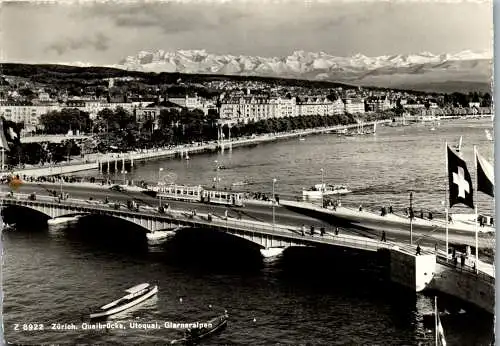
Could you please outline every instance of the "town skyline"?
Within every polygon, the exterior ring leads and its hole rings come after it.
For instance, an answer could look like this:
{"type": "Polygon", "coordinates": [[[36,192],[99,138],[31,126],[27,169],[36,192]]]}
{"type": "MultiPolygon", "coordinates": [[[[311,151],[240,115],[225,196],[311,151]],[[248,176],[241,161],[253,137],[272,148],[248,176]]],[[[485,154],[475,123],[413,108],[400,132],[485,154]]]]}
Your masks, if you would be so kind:
{"type": "Polygon", "coordinates": [[[161,3],[157,2],[120,4],[101,3],[59,4],[47,4],[4,2],[1,16],[3,39],[2,62],[63,63],[81,62],[97,65],[112,65],[142,50],[151,51],[160,49],[168,51],[205,49],[209,53],[270,57],[291,55],[294,51],[323,52],[335,56],[345,57],[361,54],[369,57],[427,52],[434,54],[456,53],[467,50],[493,55],[493,14],[491,2],[411,2],[354,1],[265,3],[261,1],[223,3],[205,2],[161,3]],[[467,26],[462,20],[467,17],[467,26]]]}

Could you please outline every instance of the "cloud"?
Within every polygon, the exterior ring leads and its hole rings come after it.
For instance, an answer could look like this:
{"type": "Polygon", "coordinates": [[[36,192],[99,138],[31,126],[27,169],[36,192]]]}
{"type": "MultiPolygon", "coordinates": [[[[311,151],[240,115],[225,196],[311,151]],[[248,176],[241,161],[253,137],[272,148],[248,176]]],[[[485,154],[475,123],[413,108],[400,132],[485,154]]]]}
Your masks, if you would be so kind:
{"type": "Polygon", "coordinates": [[[109,38],[102,33],[97,33],[92,37],[87,37],[73,38],[67,37],[51,44],[44,50],[49,51],[55,51],[58,55],[62,55],[67,52],[77,50],[90,48],[99,51],[107,51],[109,48],[109,38]]]}
{"type": "Polygon", "coordinates": [[[198,4],[182,3],[153,3],[139,4],[138,3],[121,5],[111,4],[96,4],[88,7],[83,11],[78,14],[85,17],[101,17],[111,21],[117,27],[134,29],[149,28],[155,28],[166,34],[204,30],[209,30],[221,28],[244,18],[248,16],[244,7],[236,5],[227,6],[203,3],[198,4]]]}

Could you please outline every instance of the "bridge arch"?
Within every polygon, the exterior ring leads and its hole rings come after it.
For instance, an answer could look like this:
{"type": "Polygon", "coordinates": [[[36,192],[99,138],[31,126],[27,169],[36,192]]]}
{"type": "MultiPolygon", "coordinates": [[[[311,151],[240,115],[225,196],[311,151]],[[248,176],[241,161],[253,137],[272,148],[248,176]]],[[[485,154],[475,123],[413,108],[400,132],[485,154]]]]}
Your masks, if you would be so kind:
{"type": "Polygon", "coordinates": [[[226,232],[215,227],[202,227],[204,228],[196,227],[180,227],[176,232],[180,237],[184,234],[192,235],[195,241],[199,242],[204,241],[222,240],[228,243],[235,242],[246,247],[252,248],[256,250],[264,249],[265,247],[260,243],[239,235],[230,232],[226,232]]]}

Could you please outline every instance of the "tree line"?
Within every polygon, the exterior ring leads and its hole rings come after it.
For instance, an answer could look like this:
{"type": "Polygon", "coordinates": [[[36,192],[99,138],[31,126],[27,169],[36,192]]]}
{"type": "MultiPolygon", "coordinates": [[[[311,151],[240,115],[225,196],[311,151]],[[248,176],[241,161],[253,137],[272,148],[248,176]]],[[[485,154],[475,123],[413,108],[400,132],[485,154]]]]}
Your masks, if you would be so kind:
{"type": "MultiPolygon", "coordinates": [[[[13,165],[55,163],[65,161],[71,156],[79,155],[89,152],[96,152],[123,151],[161,147],[197,142],[204,142],[216,140],[218,136],[219,118],[218,114],[214,109],[205,114],[201,110],[175,109],[162,109],[156,118],[139,117],[134,113],[119,107],[115,110],[107,109],[100,110],[95,119],[90,119],[89,114],[77,109],[64,109],[60,111],[52,111],[42,116],[40,121],[46,134],[64,134],[70,130],[93,134],[91,141],[78,143],[73,140],[67,140],[61,143],[21,143],[10,150],[7,156],[8,164],[13,165]]],[[[235,124],[231,128],[231,137],[234,138],[258,134],[282,132],[319,127],[352,124],[358,121],[369,121],[392,118],[398,115],[397,111],[389,111],[381,113],[373,113],[360,115],[346,114],[331,116],[325,116],[315,115],[264,119],[235,124]]],[[[229,129],[227,124],[222,127],[225,138],[229,138],[229,129]]]]}

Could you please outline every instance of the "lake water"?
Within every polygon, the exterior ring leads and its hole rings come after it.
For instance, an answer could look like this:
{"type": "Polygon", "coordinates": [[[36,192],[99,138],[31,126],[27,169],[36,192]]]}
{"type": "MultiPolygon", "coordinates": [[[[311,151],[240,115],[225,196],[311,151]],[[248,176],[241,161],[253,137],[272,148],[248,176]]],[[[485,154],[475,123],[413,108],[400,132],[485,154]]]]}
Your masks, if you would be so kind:
{"type": "MultiPolygon", "coordinates": [[[[151,323],[204,321],[227,309],[230,316],[229,327],[201,344],[306,344],[423,345],[434,344],[434,331],[423,320],[423,315],[432,312],[433,297],[406,291],[387,282],[383,269],[375,255],[293,248],[275,261],[262,260],[258,251],[244,242],[197,230],[183,232],[165,244],[148,244],[121,241],[113,230],[123,232],[124,225],[108,223],[47,229],[40,224],[21,231],[3,234],[3,316],[6,341],[19,344],[66,343],[133,345],[165,344],[181,334],[170,329],[142,330],[130,328],[129,322],[151,323]],[[141,282],[155,282],[160,286],[157,297],[111,321],[122,323],[127,329],[92,330],[50,330],[52,323],[72,323],[80,329],[83,315],[91,309],[123,296],[123,290],[141,282]],[[41,323],[45,330],[23,331],[23,323],[41,323]]],[[[308,137],[305,141],[293,140],[236,149],[215,155],[193,155],[189,162],[178,160],[150,161],[140,165],[130,174],[136,179],[155,181],[161,166],[164,176],[179,183],[210,184],[216,173],[214,160],[221,162],[229,169],[220,171],[221,185],[247,179],[255,183],[247,188],[270,193],[273,177],[279,179],[275,189],[282,195],[300,194],[301,188],[321,181],[320,168],[325,168],[325,181],[349,184],[353,191],[343,202],[375,207],[385,202],[398,207],[406,206],[409,190],[414,190],[416,206],[438,210],[444,197],[444,139],[456,143],[460,135],[464,135],[463,152],[473,175],[472,144],[477,144],[481,153],[488,158],[492,157],[492,143],[484,139],[484,129],[492,126],[486,122],[443,123],[432,132],[428,127],[380,128],[375,136],[345,138],[329,135],[308,137]]],[[[442,318],[449,345],[488,345],[493,339],[493,317],[467,308],[466,314],[442,318]]],[[[444,297],[440,297],[440,306],[452,312],[462,307],[444,297]]],[[[479,194],[480,207],[491,212],[492,202],[479,194]]]]}

